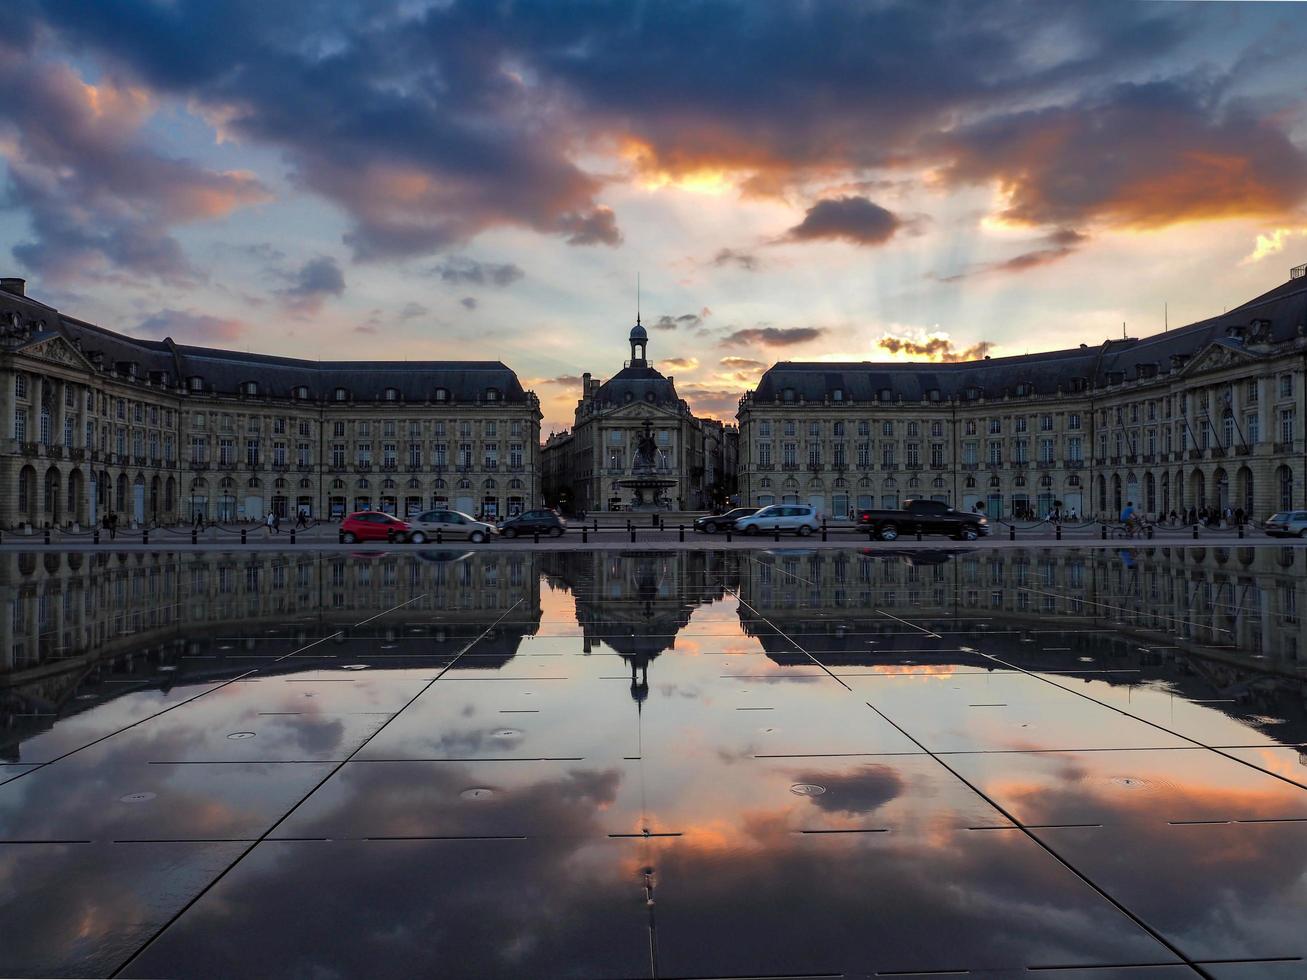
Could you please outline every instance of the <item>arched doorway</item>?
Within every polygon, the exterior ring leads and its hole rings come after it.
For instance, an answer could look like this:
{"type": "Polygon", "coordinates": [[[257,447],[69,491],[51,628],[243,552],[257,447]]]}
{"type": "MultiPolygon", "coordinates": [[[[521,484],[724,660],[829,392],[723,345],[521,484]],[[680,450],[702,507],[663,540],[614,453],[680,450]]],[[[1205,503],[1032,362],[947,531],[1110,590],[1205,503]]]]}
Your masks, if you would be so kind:
{"type": "Polygon", "coordinates": [[[1243,511],[1245,517],[1252,517],[1254,506],[1254,479],[1251,469],[1247,466],[1241,466],[1236,475],[1235,506],[1243,511]]]}
{"type": "Polygon", "coordinates": [[[1278,491],[1278,510],[1291,510],[1294,506],[1294,483],[1292,469],[1286,465],[1282,465],[1276,469],[1276,483],[1278,491]]]}
{"type": "Polygon", "coordinates": [[[1107,508],[1107,486],[1105,477],[1100,474],[1097,478],[1097,496],[1098,500],[1097,504],[1099,512],[1106,512],[1107,508]]]}
{"type": "Polygon", "coordinates": [[[42,518],[56,526],[60,524],[63,511],[61,495],[62,489],[62,479],[59,470],[52,466],[46,472],[44,484],[44,491],[42,503],[42,518]]]}
{"type": "Polygon", "coordinates": [[[1112,480],[1112,490],[1113,512],[1118,514],[1122,511],[1124,504],[1123,489],[1121,477],[1118,475],[1113,475],[1112,480]]]}
{"type": "Polygon", "coordinates": [[[1230,492],[1228,476],[1224,468],[1218,467],[1213,474],[1212,485],[1212,492],[1214,499],[1214,507],[1223,512],[1230,504],[1230,492]]]}
{"type": "Polygon", "coordinates": [[[68,476],[67,493],[67,508],[66,512],[69,520],[84,524],[89,521],[89,514],[86,507],[85,482],[85,477],[80,469],[73,469],[68,476]]]}
{"type": "Polygon", "coordinates": [[[203,478],[195,478],[191,484],[188,505],[188,518],[191,523],[198,518],[207,520],[209,515],[208,506],[207,481],[203,478]]]}
{"type": "Polygon", "coordinates": [[[114,512],[121,515],[126,513],[127,507],[129,481],[126,474],[120,474],[116,483],[116,490],[114,504],[113,508],[114,512]]]}
{"type": "Polygon", "coordinates": [[[1195,468],[1190,475],[1190,489],[1189,498],[1191,507],[1201,509],[1207,506],[1205,478],[1201,470],[1195,468]]]}
{"type": "Polygon", "coordinates": [[[1165,472],[1161,475],[1160,484],[1160,488],[1161,504],[1160,511],[1164,516],[1169,514],[1172,507],[1170,489],[1170,474],[1165,472]]]}
{"type": "Polygon", "coordinates": [[[36,524],[37,492],[37,475],[35,469],[29,465],[23,467],[19,474],[18,493],[18,510],[21,518],[30,523],[36,524]]]}
{"type": "Polygon", "coordinates": [[[158,523],[161,500],[162,479],[157,475],[152,478],[150,484],[148,512],[153,522],[158,523]]]}
{"type": "Polygon", "coordinates": [[[170,521],[175,521],[176,517],[176,482],[174,477],[169,476],[166,481],[165,485],[164,510],[167,516],[170,521]]]}

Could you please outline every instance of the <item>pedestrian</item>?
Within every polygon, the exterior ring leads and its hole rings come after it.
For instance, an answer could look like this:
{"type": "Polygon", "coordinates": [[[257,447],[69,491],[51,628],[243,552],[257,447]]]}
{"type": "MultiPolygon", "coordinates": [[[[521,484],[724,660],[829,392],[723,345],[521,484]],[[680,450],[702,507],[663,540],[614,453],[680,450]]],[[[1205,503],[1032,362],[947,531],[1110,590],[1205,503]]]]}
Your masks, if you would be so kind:
{"type": "Polygon", "coordinates": [[[297,529],[303,528],[307,530],[308,526],[307,512],[304,509],[299,510],[295,527],[297,529]]]}
{"type": "Polygon", "coordinates": [[[1124,527],[1128,536],[1133,536],[1135,532],[1137,522],[1135,516],[1133,501],[1127,501],[1125,506],[1120,513],[1120,520],[1124,527]]]}
{"type": "Polygon", "coordinates": [[[111,541],[116,539],[116,533],[118,525],[118,518],[116,513],[111,513],[108,517],[108,527],[111,541]]]}
{"type": "Polygon", "coordinates": [[[274,532],[279,533],[275,525],[275,515],[270,511],[266,516],[264,523],[267,534],[265,535],[270,538],[274,532]]]}

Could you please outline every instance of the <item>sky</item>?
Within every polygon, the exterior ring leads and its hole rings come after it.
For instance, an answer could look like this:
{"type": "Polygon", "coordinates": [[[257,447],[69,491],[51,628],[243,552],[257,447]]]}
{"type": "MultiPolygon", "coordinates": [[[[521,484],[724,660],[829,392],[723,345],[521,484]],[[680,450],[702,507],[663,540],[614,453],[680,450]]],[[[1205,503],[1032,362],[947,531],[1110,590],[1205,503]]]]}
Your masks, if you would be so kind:
{"type": "Polygon", "coordinates": [[[698,414],[733,419],[739,397],[776,360],[937,360],[1018,354],[1151,333],[1220,313],[1280,283],[1307,258],[1307,5],[1289,3],[807,2],[604,2],[155,0],[8,0],[0,43],[0,274],[26,277],[29,294],[71,315],[132,335],[314,359],[501,359],[541,396],[545,433],[569,425],[584,371],[605,378],[621,368],[637,307],[650,331],[649,355],[698,414]]]}

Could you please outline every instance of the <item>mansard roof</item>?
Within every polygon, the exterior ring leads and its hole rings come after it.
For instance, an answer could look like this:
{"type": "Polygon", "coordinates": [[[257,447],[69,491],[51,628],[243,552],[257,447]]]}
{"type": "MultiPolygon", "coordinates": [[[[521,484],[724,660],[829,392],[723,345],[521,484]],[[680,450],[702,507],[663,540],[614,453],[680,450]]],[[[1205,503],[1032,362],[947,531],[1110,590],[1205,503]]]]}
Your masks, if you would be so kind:
{"type": "Polygon", "coordinates": [[[63,315],[55,321],[55,329],[94,361],[98,353],[101,367],[107,370],[134,370],[139,379],[161,374],[171,385],[183,384],[192,377],[201,378],[206,392],[238,393],[246,383],[255,382],[261,395],[290,398],[296,388],[306,388],[310,399],[332,399],[337,388],[344,388],[351,398],[361,400],[384,399],[387,389],[395,389],[400,400],[422,402],[430,400],[438,389],[443,389],[451,402],[483,401],[488,390],[494,390],[499,401],[524,402],[529,398],[515,373],[500,361],[320,361],[177,344],[169,338],[158,340],[131,337],[63,315]]]}
{"type": "Polygon", "coordinates": [[[652,367],[627,366],[601,385],[595,399],[601,406],[606,404],[617,405],[638,401],[657,404],[675,404],[680,401],[672,381],[652,367]]]}
{"type": "Polygon", "coordinates": [[[1289,342],[1302,335],[1307,318],[1307,278],[1289,281],[1221,315],[1141,339],[1108,340],[1100,345],[1015,356],[948,363],[912,362],[779,362],[763,374],[753,397],[760,401],[781,400],[790,388],[795,400],[821,401],[839,390],[846,401],[876,401],[885,390],[891,398],[911,402],[979,397],[994,398],[1016,393],[1018,386],[1027,385],[1031,393],[1045,395],[1075,390],[1076,385],[1095,386],[1173,371],[1172,356],[1188,359],[1215,342],[1243,350],[1249,343],[1270,344],[1289,342]],[[1254,325],[1266,325],[1259,334],[1254,325]]]}

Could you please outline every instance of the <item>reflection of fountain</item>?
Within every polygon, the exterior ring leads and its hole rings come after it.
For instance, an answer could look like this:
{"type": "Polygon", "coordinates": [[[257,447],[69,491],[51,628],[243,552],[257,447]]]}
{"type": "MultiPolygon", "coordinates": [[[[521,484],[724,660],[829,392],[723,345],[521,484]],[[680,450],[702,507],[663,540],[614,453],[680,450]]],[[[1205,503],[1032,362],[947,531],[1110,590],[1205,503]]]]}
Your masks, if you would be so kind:
{"type": "Polygon", "coordinates": [[[677,484],[676,479],[657,476],[656,457],[656,445],[652,432],[652,422],[646,418],[643,430],[637,441],[637,451],[632,468],[633,477],[614,481],[617,486],[631,490],[635,496],[630,509],[637,511],[654,511],[666,508],[663,491],[677,484]],[[647,490],[650,499],[644,498],[647,490]]]}

